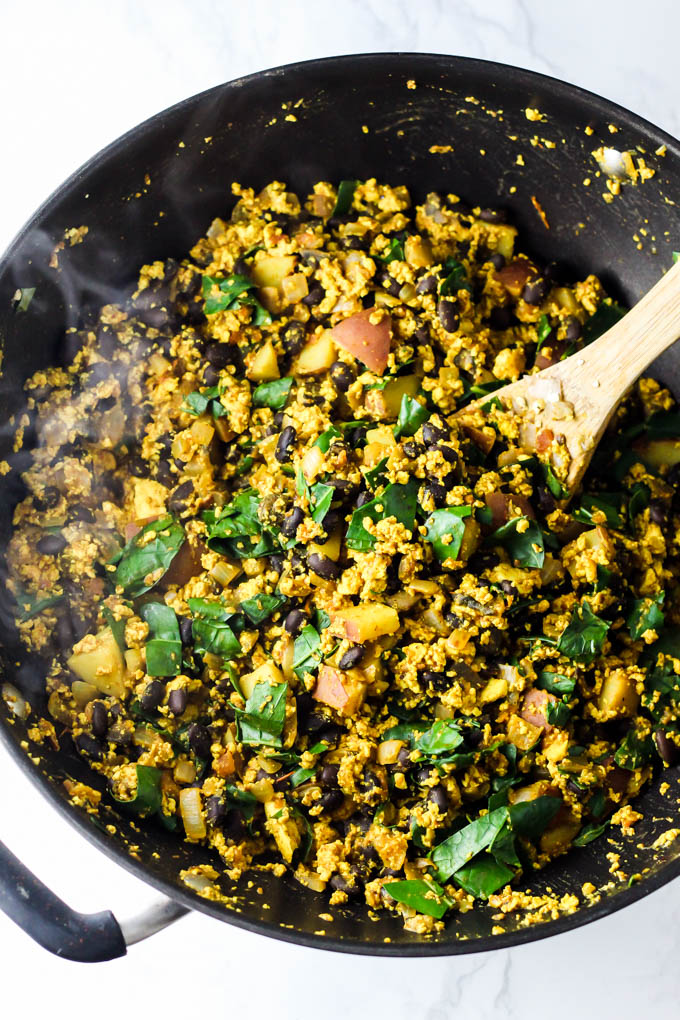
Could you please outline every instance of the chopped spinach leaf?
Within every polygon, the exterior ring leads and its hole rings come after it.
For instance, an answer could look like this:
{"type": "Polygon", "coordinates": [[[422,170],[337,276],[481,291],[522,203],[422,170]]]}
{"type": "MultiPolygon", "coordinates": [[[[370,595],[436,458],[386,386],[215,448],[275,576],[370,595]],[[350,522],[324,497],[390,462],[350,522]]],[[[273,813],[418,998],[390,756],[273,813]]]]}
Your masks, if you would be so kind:
{"type": "Polygon", "coordinates": [[[576,686],[576,676],[569,677],[563,674],[555,673],[547,671],[542,671],[538,676],[536,684],[537,687],[550,693],[559,696],[565,695],[569,696],[573,694],[576,686]]]}
{"type": "Polygon", "coordinates": [[[640,733],[632,728],[625,736],[614,755],[616,764],[628,770],[633,771],[646,765],[653,757],[655,745],[651,734],[640,733]]]}
{"type": "Polygon", "coordinates": [[[63,594],[48,596],[41,598],[34,596],[30,596],[23,592],[18,592],[15,598],[17,606],[17,618],[23,622],[32,618],[44,610],[60,603],[64,598],[63,594]]]}
{"type": "Polygon", "coordinates": [[[427,756],[436,756],[453,750],[463,743],[464,738],[457,726],[449,720],[437,720],[429,729],[419,735],[414,744],[415,748],[427,756]]]}
{"type": "Polygon", "coordinates": [[[449,559],[456,560],[461,548],[466,526],[464,519],[471,516],[473,509],[469,506],[462,506],[458,507],[449,507],[432,512],[425,522],[426,532],[425,538],[432,544],[434,554],[441,563],[449,559]]]}
{"type": "Polygon", "coordinates": [[[374,491],[379,485],[384,484],[386,477],[386,473],[385,469],[388,458],[384,457],[372,468],[364,471],[364,477],[368,486],[374,491]]]}
{"type": "Polygon", "coordinates": [[[225,278],[203,276],[202,291],[204,302],[204,311],[207,316],[225,310],[234,310],[246,305],[253,309],[252,321],[254,325],[259,326],[271,323],[272,319],[271,315],[261,304],[252,292],[257,289],[255,283],[247,277],[239,274],[231,274],[225,278]]]}
{"type": "Polygon", "coordinates": [[[121,799],[113,795],[115,800],[123,807],[141,817],[147,817],[160,811],[162,805],[161,784],[162,770],[151,766],[145,766],[137,764],[135,768],[136,772],[136,789],[135,796],[130,799],[121,799]]]}
{"type": "Polygon", "coordinates": [[[581,498],[580,505],[573,513],[573,517],[580,522],[588,524],[593,524],[593,514],[598,511],[604,512],[607,526],[618,529],[622,527],[623,523],[622,510],[621,512],[622,496],[618,493],[600,493],[596,494],[584,494],[581,498]]]}
{"type": "Polygon", "coordinates": [[[396,237],[390,240],[389,244],[382,255],[379,256],[380,260],[386,264],[395,260],[404,261],[405,257],[403,240],[396,237]]]}
{"type": "Polygon", "coordinates": [[[545,555],[544,535],[538,523],[524,516],[511,519],[488,538],[491,543],[503,546],[517,563],[523,567],[540,569],[544,565],[545,555]]]}
{"type": "Polygon", "coordinates": [[[533,800],[517,803],[510,806],[508,810],[511,825],[514,832],[521,837],[534,841],[540,837],[560,809],[563,803],[561,797],[542,796],[533,800]]]}
{"type": "Polygon", "coordinates": [[[453,876],[453,880],[472,896],[481,899],[486,899],[491,895],[510,882],[514,876],[514,871],[501,861],[497,860],[488,852],[483,852],[458,870],[453,876]]]}
{"type": "Polygon", "coordinates": [[[578,847],[585,846],[601,836],[605,832],[611,822],[608,819],[601,823],[593,821],[586,824],[580,831],[573,841],[572,845],[578,847]]]}
{"type": "Polygon", "coordinates": [[[276,412],[280,411],[284,408],[289,396],[294,381],[291,376],[286,376],[272,381],[261,383],[255,388],[252,394],[252,405],[257,408],[268,407],[276,412]]]}
{"type": "Polygon", "coordinates": [[[565,499],[569,496],[569,491],[559,480],[556,476],[550,464],[543,464],[545,483],[554,498],[558,500],[565,499]]]}
{"type": "Polygon", "coordinates": [[[29,287],[27,288],[19,288],[16,293],[14,299],[14,309],[15,313],[26,312],[28,309],[33,299],[37,287],[29,287]]]}
{"type": "Polygon", "coordinates": [[[413,530],[415,519],[417,494],[419,483],[417,479],[410,479],[406,484],[391,483],[387,486],[383,493],[354,511],[347,531],[345,540],[348,547],[356,550],[367,551],[374,547],[376,539],[363,527],[363,520],[367,517],[376,522],[393,516],[409,531],[413,530]]]}
{"type": "Polygon", "coordinates": [[[260,496],[253,488],[240,492],[229,505],[223,508],[219,516],[213,511],[206,511],[202,516],[208,527],[208,546],[215,551],[238,558],[255,558],[271,554],[278,550],[278,542],[274,535],[263,528],[258,516],[260,496]]]}
{"type": "Polygon", "coordinates": [[[503,807],[490,812],[469,823],[434,848],[431,857],[437,869],[440,881],[446,881],[480,852],[491,845],[505,823],[507,816],[507,809],[503,807]]]}
{"type": "Polygon", "coordinates": [[[665,596],[665,592],[660,592],[654,599],[648,598],[639,599],[634,601],[630,612],[626,620],[626,624],[632,640],[639,640],[647,630],[659,631],[664,627],[665,615],[661,609],[665,596]]]}
{"type": "Polygon", "coordinates": [[[559,637],[557,647],[560,653],[568,657],[586,664],[592,663],[602,650],[610,624],[593,613],[585,599],[580,605],[574,608],[570,622],[559,637]]]}
{"type": "Polygon", "coordinates": [[[307,673],[315,673],[321,661],[321,652],[320,648],[321,640],[318,632],[312,625],[306,625],[295,640],[294,647],[293,670],[301,678],[307,673]]]}
{"type": "Polygon", "coordinates": [[[416,399],[404,394],[402,398],[397,422],[394,428],[394,435],[397,439],[403,436],[410,437],[414,435],[422,424],[430,417],[430,413],[425,405],[416,399]]]}
{"type": "Polygon", "coordinates": [[[360,181],[347,179],[339,182],[336,201],[332,215],[337,216],[345,215],[351,209],[354,193],[360,181]]]}
{"type": "Polygon", "coordinates": [[[537,329],[538,345],[537,343],[536,353],[538,353],[543,345],[552,333],[552,327],[547,315],[543,314],[540,318],[538,324],[537,329]]]}
{"type": "Polygon", "coordinates": [[[440,296],[448,296],[457,294],[459,290],[464,289],[472,292],[472,287],[467,277],[467,273],[464,265],[454,258],[448,257],[443,264],[443,271],[447,274],[440,285],[439,292],[440,296]]]}
{"type": "Polygon", "coordinates": [[[148,624],[151,638],[146,645],[146,671],[149,676],[160,677],[167,677],[179,675],[181,671],[182,659],[182,645],[177,618],[174,610],[165,604],[157,603],[148,603],[140,609],[140,615],[148,624]]]}
{"type": "Polygon", "coordinates": [[[587,345],[595,340],[618,322],[628,311],[609,298],[605,298],[594,313],[585,323],[582,334],[583,343],[587,345]]]}
{"type": "Polygon", "coordinates": [[[240,603],[240,608],[254,625],[258,626],[272,615],[275,611],[283,606],[287,601],[286,596],[279,593],[267,594],[264,593],[246,600],[240,603]]]}
{"type": "Polygon", "coordinates": [[[102,616],[112,632],[115,640],[121,652],[125,652],[126,648],[125,639],[125,626],[126,622],[125,618],[119,620],[115,618],[112,612],[107,606],[102,609],[102,616]]]}
{"type": "Polygon", "coordinates": [[[221,402],[219,398],[222,391],[219,386],[213,386],[200,391],[195,391],[190,393],[186,396],[182,410],[192,415],[199,416],[205,413],[209,413],[215,418],[223,417],[228,415],[228,410],[221,402]]]}
{"type": "Polygon", "coordinates": [[[564,727],[568,722],[571,714],[568,705],[561,701],[554,702],[550,701],[546,707],[546,719],[549,724],[558,727],[564,727]]]}
{"type": "Polygon", "coordinates": [[[628,517],[632,527],[637,516],[649,505],[650,495],[650,488],[644,483],[638,482],[633,485],[629,498],[628,507],[628,517]]]}
{"type": "Polygon", "coordinates": [[[118,555],[116,569],[112,576],[114,585],[123,589],[128,596],[136,597],[151,589],[165,574],[184,541],[184,529],[171,515],[145,525],[131,540],[118,555]],[[148,535],[154,536],[149,540],[148,535]]]}
{"type": "Polygon", "coordinates": [[[228,621],[233,616],[233,612],[229,610],[220,603],[198,598],[189,598],[187,601],[193,617],[192,632],[195,651],[202,653],[210,653],[221,657],[226,660],[230,660],[242,654],[240,643],[228,621]]]}
{"type": "Polygon", "coordinates": [[[445,894],[443,888],[433,881],[417,879],[412,879],[386,883],[383,887],[388,894],[395,900],[408,906],[423,914],[436,918],[441,919],[452,904],[445,894]]]}
{"type": "Polygon", "coordinates": [[[298,768],[290,777],[290,782],[292,787],[295,788],[315,776],[316,772],[315,768],[298,768]]]}
{"type": "Polygon", "coordinates": [[[251,695],[246,702],[245,710],[237,710],[237,722],[239,739],[244,743],[255,745],[282,746],[281,735],[285,721],[286,697],[288,689],[288,683],[272,684],[267,681],[262,681],[255,686],[251,695]]]}

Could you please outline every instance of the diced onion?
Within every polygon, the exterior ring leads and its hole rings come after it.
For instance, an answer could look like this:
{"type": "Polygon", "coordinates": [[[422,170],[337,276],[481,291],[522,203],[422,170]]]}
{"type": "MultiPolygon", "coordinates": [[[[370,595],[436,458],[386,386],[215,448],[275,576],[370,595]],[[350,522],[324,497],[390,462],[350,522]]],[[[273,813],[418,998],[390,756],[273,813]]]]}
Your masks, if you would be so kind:
{"type": "Polygon", "coordinates": [[[180,810],[186,835],[189,839],[198,840],[205,838],[206,834],[206,827],[203,815],[201,791],[195,787],[190,787],[181,790],[179,796],[180,810]]]}
{"type": "Polygon", "coordinates": [[[9,683],[4,683],[2,687],[2,697],[14,715],[21,719],[26,719],[28,712],[28,706],[26,701],[18,689],[9,683]]]}

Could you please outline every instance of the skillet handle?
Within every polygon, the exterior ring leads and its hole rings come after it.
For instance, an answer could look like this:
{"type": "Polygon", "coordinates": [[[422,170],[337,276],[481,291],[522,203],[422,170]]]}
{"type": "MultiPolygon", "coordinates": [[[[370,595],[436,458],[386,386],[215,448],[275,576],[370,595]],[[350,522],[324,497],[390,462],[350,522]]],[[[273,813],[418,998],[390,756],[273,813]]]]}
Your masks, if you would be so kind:
{"type": "Polygon", "coordinates": [[[151,906],[147,911],[120,925],[111,911],[88,914],[79,913],[69,907],[32,874],[4,844],[0,841],[0,908],[32,938],[44,948],[62,958],[80,962],[102,962],[126,955],[127,947],[161,930],[188,912],[186,908],[166,899],[151,906]]]}

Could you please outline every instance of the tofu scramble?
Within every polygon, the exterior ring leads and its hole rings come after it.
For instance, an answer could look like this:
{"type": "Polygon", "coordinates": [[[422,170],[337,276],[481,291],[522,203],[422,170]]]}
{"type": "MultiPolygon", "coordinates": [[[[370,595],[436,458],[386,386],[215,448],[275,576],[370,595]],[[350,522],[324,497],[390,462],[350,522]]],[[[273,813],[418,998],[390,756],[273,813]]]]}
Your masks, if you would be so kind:
{"type": "Polygon", "coordinates": [[[338,905],[350,901],[399,912],[413,932],[435,931],[448,912],[471,908],[555,857],[601,836],[653,774],[680,758],[678,559],[680,416],[670,392],[643,378],[622,404],[572,503],[552,465],[518,443],[518,423],[494,406],[493,390],[588,344],[623,313],[593,275],[576,282],[516,250],[516,230],[499,210],[466,207],[455,195],[430,194],[414,210],[407,189],[367,181],[319,182],[303,200],[275,181],[259,192],[233,185],[237,201],[229,219],[216,219],[187,257],[143,266],[135,293],[65,336],[61,366],[39,371],[26,383],[29,415],[37,436],[8,554],[18,627],[26,648],[45,659],[49,718],[59,743],[88,760],[105,798],[186,840],[208,844],[230,878],[260,867],[288,872],[338,905]],[[453,413],[482,397],[486,415],[472,424],[453,413]]]}

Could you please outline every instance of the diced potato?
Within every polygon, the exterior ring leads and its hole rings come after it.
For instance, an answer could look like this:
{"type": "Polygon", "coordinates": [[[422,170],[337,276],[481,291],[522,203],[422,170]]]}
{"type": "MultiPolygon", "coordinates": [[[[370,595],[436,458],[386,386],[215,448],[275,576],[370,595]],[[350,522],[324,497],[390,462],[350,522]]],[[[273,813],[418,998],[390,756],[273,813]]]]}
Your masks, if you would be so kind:
{"type": "Polygon", "coordinates": [[[132,677],[138,670],[143,669],[143,662],[142,653],[139,648],[134,648],[128,649],[123,653],[127,671],[132,677]]]}
{"type": "Polygon", "coordinates": [[[314,552],[331,559],[337,561],[340,555],[342,538],[342,530],[340,529],[331,534],[324,543],[309,543],[308,550],[310,553],[314,552]]]}
{"type": "Polygon", "coordinates": [[[241,768],[243,763],[240,755],[236,750],[229,748],[223,752],[220,756],[214,763],[213,769],[218,776],[222,778],[226,778],[235,774],[241,768]]]}
{"type": "Polygon", "coordinates": [[[670,467],[680,462],[680,438],[664,438],[645,441],[638,441],[633,444],[633,448],[642,458],[645,464],[653,468],[658,468],[665,465],[670,467]]]}
{"type": "Polygon", "coordinates": [[[374,418],[383,419],[394,419],[398,417],[403,395],[415,398],[420,386],[420,379],[415,375],[399,377],[386,385],[382,390],[376,389],[368,390],[365,399],[365,407],[374,418]]]}
{"type": "Polygon", "coordinates": [[[267,340],[254,354],[250,360],[246,370],[247,377],[253,381],[258,382],[269,381],[279,378],[279,370],[276,352],[270,340],[267,340]]]}
{"type": "Polygon", "coordinates": [[[166,513],[166,503],[169,493],[167,487],[152,479],[140,478],[134,478],[133,512],[135,521],[140,521],[158,518],[166,513]]]}
{"type": "Polygon", "coordinates": [[[125,692],[125,666],[123,657],[110,627],[105,627],[95,635],[88,635],[74,647],[79,648],[67,660],[68,667],[80,679],[95,686],[101,693],[122,698],[125,692]]]}
{"type": "Polygon", "coordinates": [[[291,374],[296,376],[315,375],[320,374],[328,370],[336,359],[336,348],[330,331],[326,330],[308,342],[293,363],[291,374]]]}
{"type": "Polygon", "coordinates": [[[284,278],[294,271],[296,259],[291,254],[282,256],[265,256],[255,261],[252,270],[252,279],[259,288],[271,287],[279,289],[284,278]]]}
{"type": "Polygon", "coordinates": [[[381,636],[396,633],[399,628],[399,615],[395,609],[379,603],[364,603],[362,605],[331,613],[331,631],[334,635],[345,638],[355,643],[361,643],[374,640],[381,636]]]}
{"type": "Polygon", "coordinates": [[[354,715],[362,705],[366,692],[366,683],[362,671],[355,669],[343,671],[328,665],[323,665],[320,669],[315,687],[312,695],[314,699],[327,705],[343,715],[348,716],[354,715]]]}
{"type": "Polygon", "coordinates": [[[617,668],[607,672],[605,677],[598,701],[600,711],[606,719],[610,719],[635,715],[637,710],[640,697],[637,692],[635,680],[625,668],[617,668]]]}
{"type": "Polygon", "coordinates": [[[258,684],[266,682],[272,685],[277,685],[283,683],[283,675],[273,661],[267,661],[250,673],[241,676],[239,680],[239,685],[244,698],[249,699],[258,684]]]}
{"type": "Polygon", "coordinates": [[[394,739],[382,741],[378,746],[377,751],[377,760],[379,764],[393,764],[397,762],[399,753],[402,748],[406,746],[403,740],[394,739]]]}
{"type": "Polygon", "coordinates": [[[301,835],[294,818],[290,817],[290,811],[283,795],[277,794],[265,802],[266,827],[274,839],[281,855],[287,863],[291,862],[294,854],[300,844],[301,835]]]}
{"type": "Polygon", "coordinates": [[[306,277],[301,273],[295,273],[283,278],[281,285],[282,302],[286,306],[297,303],[307,296],[308,292],[308,285],[306,277]]]}
{"type": "Polygon", "coordinates": [[[471,557],[478,547],[481,536],[481,529],[479,523],[471,516],[464,520],[464,530],[460,548],[458,555],[458,560],[462,561],[466,561],[471,557]]]}
{"type": "Polygon", "coordinates": [[[495,244],[495,250],[504,256],[508,260],[512,258],[517,231],[516,227],[506,224],[491,224],[485,223],[484,227],[488,240],[488,247],[492,248],[495,244]]]}
{"type": "Polygon", "coordinates": [[[426,238],[418,236],[410,236],[405,240],[404,251],[406,261],[414,268],[425,268],[431,265],[433,260],[433,255],[430,241],[426,238]]]}
{"type": "Polygon", "coordinates": [[[324,463],[324,453],[318,446],[314,445],[307,450],[304,455],[302,461],[302,472],[308,484],[312,484],[323,467],[324,463]]]}
{"type": "Polygon", "coordinates": [[[581,821],[573,816],[570,811],[563,808],[558,812],[555,820],[543,834],[540,840],[540,849],[542,853],[553,856],[568,849],[581,827],[581,821]]]}
{"type": "Polygon", "coordinates": [[[569,744],[569,733],[565,730],[554,730],[545,736],[542,743],[542,753],[551,761],[556,762],[561,760],[567,755],[569,744]]]}
{"type": "Polygon", "coordinates": [[[390,350],[392,321],[389,315],[384,315],[377,323],[370,320],[378,316],[376,309],[367,309],[350,316],[333,327],[332,333],[334,341],[342,348],[355,357],[376,374],[382,375],[387,365],[390,350]]]}
{"type": "Polygon", "coordinates": [[[390,451],[396,447],[396,442],[392,428],[388,426],[378,426],[377,428],[368,430],[366,437],[367,441],[363,451],[363,462],[365,467],[369,468],[374,466],[385,457],[389,455],[390,451]]]}
{"type": "Polygon", "coordinates": [[[521,713],[521,717],[535,727],[547,731],[552,730],[552,725],[548,723],[546,714],[548,704],[557,702],[557,698],[546,691],[537,689],[531,689],[525,696],[521,713]]]}
{"type": "Polygon", "coordinates": [[[501,676],[490,679],[481,691],[478,698],[479,703],[484,704],[499,700],[507,696],[508,690],[508,683],[506,678],[501,676]]]}
{"type": "Polygon", "coordinates": [[[519,297],[527,281],[536,271],[534,265],[524,258],[519,258],[513,260],[495,273],[496,278],[512,296],[519,297]]]}
{"type": "Polygon", "coordinates": [[[520,750],[524,751],[528,750],[535,745],[540,738],[543,732],[541,728],[532,724],[518,715],[513,715],[508,719],[507,726],[507,730],[508,740],[520,750]]]}
{"type": "Polygon", "coordinates": [[[97,698],[100,692],[93,684],[79,680],[74,680],[71,686],[71,690],[75,702],[78,709],[82,711],[89,702],[97,698]]]}

